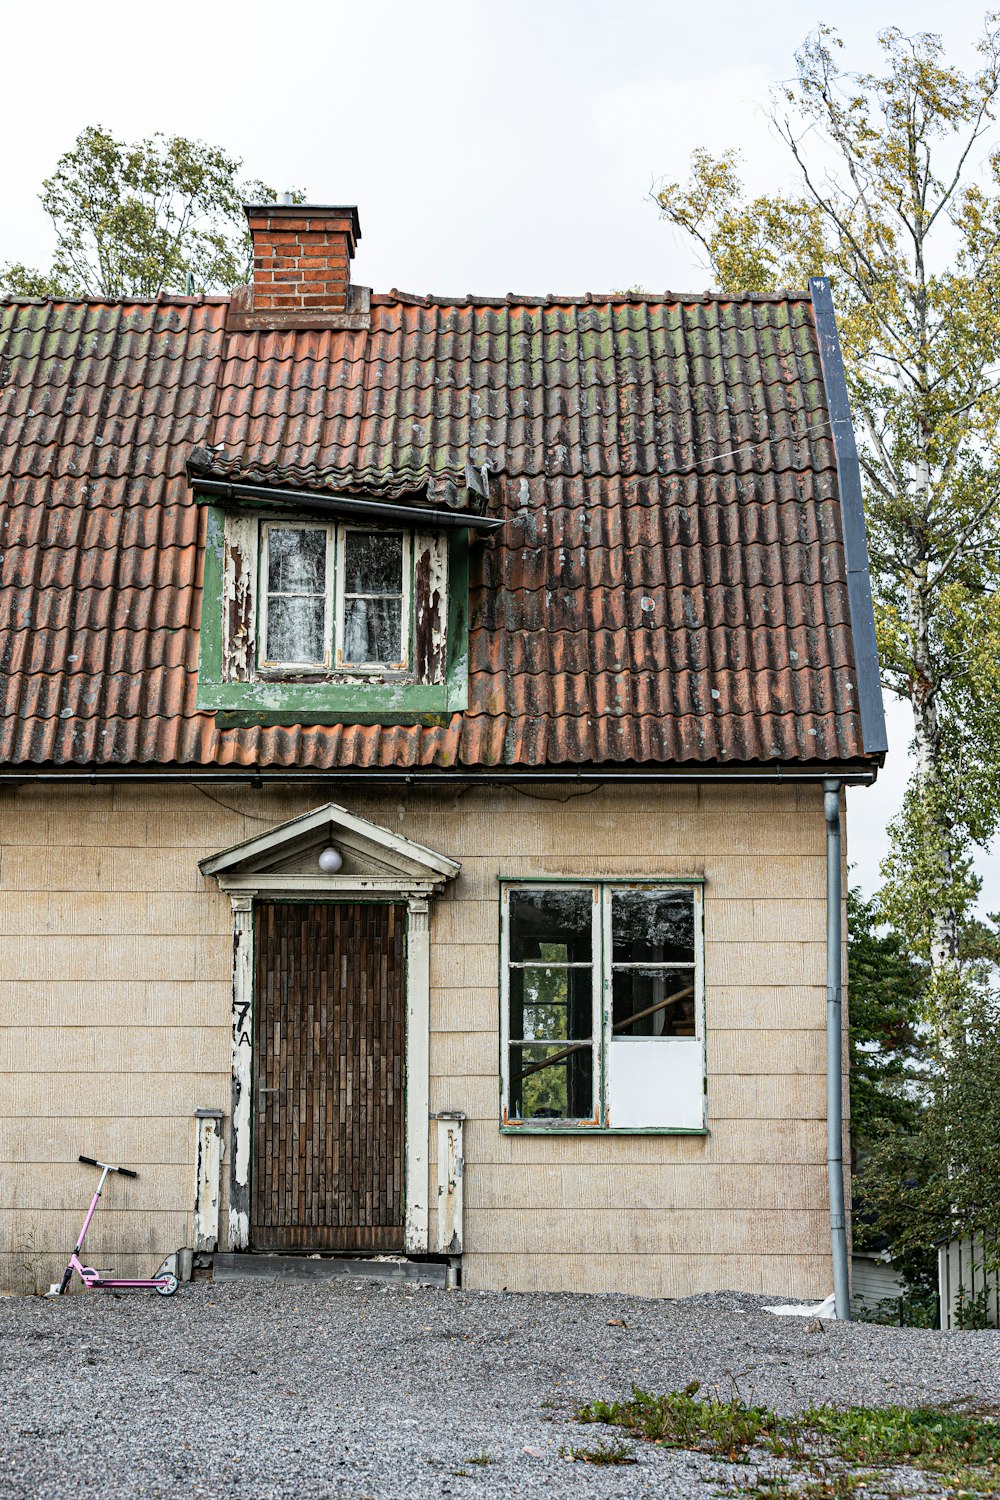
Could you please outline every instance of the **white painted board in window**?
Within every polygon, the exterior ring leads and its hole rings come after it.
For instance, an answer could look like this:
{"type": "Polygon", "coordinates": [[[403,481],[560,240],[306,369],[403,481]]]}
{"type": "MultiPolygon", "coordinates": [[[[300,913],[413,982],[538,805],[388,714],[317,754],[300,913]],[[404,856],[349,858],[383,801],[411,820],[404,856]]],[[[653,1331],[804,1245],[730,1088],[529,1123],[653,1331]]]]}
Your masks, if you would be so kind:
{"type": "Polygon", "coordinates": [[[608,1122],[611,1128],[664,1128],[699,1129],[704,1126],[704,1087],[702,1042],[696,1038],[658,1036],[611,1040],[608,1049],[608,1122]]]}

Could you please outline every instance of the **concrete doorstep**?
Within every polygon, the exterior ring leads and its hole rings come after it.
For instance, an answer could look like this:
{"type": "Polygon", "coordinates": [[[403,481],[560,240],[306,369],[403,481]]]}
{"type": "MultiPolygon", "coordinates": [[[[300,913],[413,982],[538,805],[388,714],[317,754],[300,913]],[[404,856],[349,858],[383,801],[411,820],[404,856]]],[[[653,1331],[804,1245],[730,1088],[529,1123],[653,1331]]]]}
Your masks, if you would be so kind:
{"type": "Polygon", "coordinates": [[[449,1264],[417,1261],[395,1256],[360,1258],[316,1255],[302,1256],[271,1254],[246,1254],[225,1252],[214,1254],[213,1281],[229,1282],[247,1278],[285,1283],[312,1282],[339,1279],[368,1279],[381,1282],[410,1284],[445,1288],[456,1284],[456,1273],[449,1264]]]}

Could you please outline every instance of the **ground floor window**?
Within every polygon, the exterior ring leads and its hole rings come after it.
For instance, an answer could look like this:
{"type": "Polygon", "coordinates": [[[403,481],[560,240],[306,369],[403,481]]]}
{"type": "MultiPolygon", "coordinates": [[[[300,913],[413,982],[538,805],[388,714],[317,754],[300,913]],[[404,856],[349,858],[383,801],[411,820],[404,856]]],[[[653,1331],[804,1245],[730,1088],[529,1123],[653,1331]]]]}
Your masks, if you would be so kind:
{"type": "Polygon", "coordinates": [[[502,884],[501,1123],[516,1127],[620,1129],[702,1129],[705,1122],[705,1092],[701,886],[691,883],[595,881],[535,884],[508,882],[502,884]]]}

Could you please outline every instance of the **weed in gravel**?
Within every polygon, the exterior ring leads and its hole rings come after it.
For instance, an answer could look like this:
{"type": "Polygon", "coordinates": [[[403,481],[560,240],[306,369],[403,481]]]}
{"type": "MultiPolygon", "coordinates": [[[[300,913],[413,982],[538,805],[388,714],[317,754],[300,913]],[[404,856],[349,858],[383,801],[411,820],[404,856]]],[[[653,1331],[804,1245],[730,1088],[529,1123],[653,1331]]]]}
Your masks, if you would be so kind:
{"type": "Polygon", "coordinates": [[[559,1450],[562,1457],[595,1465],[636,1465],[637,1460],[629,1444],[620,1439],[614,1439],[609,1442],[602,1441],[595,1447],[590,1449],[582,1447],[563,1448],[559,1450]]]}
{"type": "Polygon", "coordinates": [[[633,1386],[631,1401],[609,1403],[596,1401],[576,1411],[579,1422],[600,1422],[622,1427],[634,1435],[661,1445],[699,1451],[736,1462],[767,1435],[776,1431],[778,1419],[764,1408],[748,1405],[738,1395],[728,1400],[711,1397],[705,1401],[697,1399],[700,1383],[693,1382],[682,1390],[658,1396],[633,1386]]]}
{"type": "Polygon", "coordinates": [[[763,1500],[847,1500],[851,1497],[897,1494],[908,1491],[906,1472],[922,1474],[935,1491],[956,1495],[1000,1497],[1000,1422],[997,1418],[934,1407],[814,1407],[787,1418],[744,1401],[737,1394],[731,1399],[698,1400],[698,1382],[658,1397],[633,1386],[631,1401],[591,1403],[576,1412],[578,1421],[605,1423],[657,1444],[700,1452],[731,1463],[761,1460],[766,1453],[781,1461],[780,1471],[759,1471],[750,1482],[730,1481],[728,1493],[763,1500]]]}
{"type": "Polygon", "coordinates": [[[859,1500],[860,1495],[867,1497],[898,1495],[898,1491],[889,1492],[880,1488],[870,1474],[852,1474],[815,1462],[811,1468],[811,1477],[804,1479],[801,1475],[777,1474],[759,1476],[751,1485],[728,1491],[730,1495],[740,1495],[755,1500],[859,1500]]]}
{"type": "Polygon", "coordinates": [[[1000,1425],[995,1420],[931,1407],[909,1409],[896,1406],[881,1408],[854,1407],[841,1410],[826,1406],[813,1408],[789,1420],[807,1434],[813,1433],[829,1440],[837,1457],[847,1462],[883,1466],[905,1464],[926,1469],[954,1468],[958,1465],[987,1466],[1000,1474],[1000,1425]]]}
{"type": "Polygon", "coordinates": [[[484,1466],[488,1465],[494,1462],[490,1454],[484,1450],[479,1455],[466,1459],[464,1462],[471,1465],[484,1466]]]}

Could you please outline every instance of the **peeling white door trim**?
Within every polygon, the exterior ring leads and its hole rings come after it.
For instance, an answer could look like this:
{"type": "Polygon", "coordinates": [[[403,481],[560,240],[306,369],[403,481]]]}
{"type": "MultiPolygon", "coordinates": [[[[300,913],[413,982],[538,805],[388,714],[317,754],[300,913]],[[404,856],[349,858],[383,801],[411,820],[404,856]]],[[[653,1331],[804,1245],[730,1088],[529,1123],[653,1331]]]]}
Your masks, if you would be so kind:
{"type": "Polygon", "coordinates": [[[429,902],[425,896],[410,896],[407,902],[406,988],[405,1145],[405,1230],[404,1247],[407,1253],[426,1253],[428,1249],[428,1214],[429,1180],[428,1146],[429,1126],[429,1010],[430,968],[429,902]]]}
{"type": "Polygon", "coordinates": [[[252,1127],[253,1008],[254,975],[253,954],[253,897],[249,892],[230,895],[233,920],[232,1093],[230,1159],[229,1250],[246,1250],[249,1245],[250,1163],[252,1127]]]}
{"type": "Polygon", "coordinates": [[[218,1249],[220,1221],[222,1133],[223,1111],[216,1109],[200,1109],[195,1110],[196,1144],[195,1167],[195,1203],[193,1227],[193,1249],[195,1253],[212,1252],[218,1249]]]}

